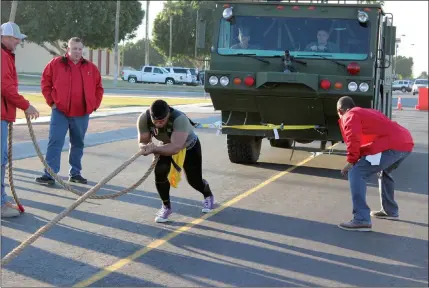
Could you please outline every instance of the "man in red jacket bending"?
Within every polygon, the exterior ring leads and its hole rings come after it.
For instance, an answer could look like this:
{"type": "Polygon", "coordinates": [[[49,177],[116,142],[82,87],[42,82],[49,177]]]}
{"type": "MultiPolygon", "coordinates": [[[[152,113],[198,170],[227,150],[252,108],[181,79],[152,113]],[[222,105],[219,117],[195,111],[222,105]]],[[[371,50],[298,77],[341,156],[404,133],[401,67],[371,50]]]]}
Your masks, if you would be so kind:
{"type": "MultiPolygon", "coordinates": [[[[69,171],[69,181],[73,182],[86,184],[87,180],[81,176],[81,160],[83,156],[84,142],[84,138],[88,127],[89,119],[89,115],[99,108],[101,103],[104,91],[100,73],[96,66],[82,57],[83,49],[83,44],[80,38],[74,37],[68,41],[67,55],[56,57],[48,63],[43,72],[41,82],[41,89],[47,103],[52,109],[50,125],[49,140],[46,156],[46,162],[56,174],[60,169],[60,164],[61,154],[67,132],[69,130],[70,142],[71,146],[69,154],[69,163],[71,167],[69,171]]],[[[55,182],[45,169],[44,175],[35,179],[37,183],[53,185],[55,182]]]]}
{"type": "Polygon", "coordinates": [[[337,111],[340,118],[339,123],[344,142],[347,147],[347,163],[340,173],[344,175],[348,174],[352,198],[354,216],[352,221],[340,224],[339,227],[346,230],[371,231],[372,227],[370,216],[387,219],[398,219],[398,206],[394,199],[394,181],[390,173],[410,154],[414,146],[413,140],[409,131],[397,123],[392,121],[379,111],[357,107],[351,97],[346,96],[339,99],[337,103],[337,111]],[[366,180],[375,173],[379,173],[379,182],[381,186],[381,210],[371,212],[366,202],[366,180]]]}
{"type": "Polygon", "coordinates": [[[17,46],[26,36],[20,32],[19,26],[16,23],[8,22],[1,25],[1,156],[1,217],[4,218],[19,216],[19,211],[11,203],[7,201],[7,195],[5,191],[5,176],[6,164],[8,160],[7,142],[8,132],[8,123],[16,121],[16,109],[19,108],[32,118],[36,118],[40,115],[36,108],[29,103],[23,96],[18,93],[18,79],[15,64],[15,56],[14,52],[17,46]]]}

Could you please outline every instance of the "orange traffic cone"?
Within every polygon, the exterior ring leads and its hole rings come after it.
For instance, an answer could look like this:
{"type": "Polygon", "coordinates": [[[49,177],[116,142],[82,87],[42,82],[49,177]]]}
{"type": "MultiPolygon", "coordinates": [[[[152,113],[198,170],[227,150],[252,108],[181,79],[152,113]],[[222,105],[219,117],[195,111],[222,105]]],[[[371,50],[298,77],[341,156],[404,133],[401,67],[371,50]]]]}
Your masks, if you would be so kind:
{"type": "Polygon", "coordinates": [[[402,97],[398,96],[397,107],[398,110],[403,110],[401,102],[401,98],[402,97]]]}

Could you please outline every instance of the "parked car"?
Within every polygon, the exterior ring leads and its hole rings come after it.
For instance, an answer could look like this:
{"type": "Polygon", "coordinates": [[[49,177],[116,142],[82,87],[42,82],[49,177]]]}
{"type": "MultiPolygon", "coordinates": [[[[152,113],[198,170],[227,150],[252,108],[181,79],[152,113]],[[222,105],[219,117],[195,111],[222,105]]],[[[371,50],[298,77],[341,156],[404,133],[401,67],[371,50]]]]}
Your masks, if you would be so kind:
{"type": "Polygon", "coordinates": [[[198,70],[194,68],[185,68],[189,70],[192,76],[192,82],[186,85],[198,86],[200,83],[199,79],[198,81],[198,75],[197,77],[198,71],[198,70]]]}
{"type": "Polygon", "coordinates": [[[204,76],[205,78],[205,72],[206,71],[202,70],[198,72],[198,79],[201,83],[201,85],[204,85],[204,79],[205,81],[204,76]]]}
{"type": "Polygon", "coordinates": [[[413,95],[418,94],[419,92],[419,88],[428,88],[428,79],[416,79],[413,84],[412,87],[412,91],[413,95]]]}
{"type": "Polygon", "coordinates": [[[176,80],[176,84],[187,84],[187,85],[192,83],[192,76],[191,72],[187,69],[182,67],[163,67],[164,69],[177,76],[178,80],[177,82],[176,80]]]}
{"type": "Polygon", "coordinates": [[[121,79],[124,80],[124,70],[136,71],[136,69],[130,66],[124,66],[121,68],[120,75],[121,79]]]}
{"type": "Polygon", "coordinates": [[[392,91],[396,91],[399,90],[403,92],[403,93],[407,92],[411,92],[412,90],[413,81],[411,80],[397,80],[392,83],[392,91]]]}
{"type": "Polygon", "coordinates": [[[173,85],[180,80],[178,76],[166,70],[162,67],[154,66],[142,66],[140,70],[124,70],[122,77],[124,81],[128,81],[130,83],[137,83],[141,82],[144,83],[164,83],[168,85],[173,85]]]}

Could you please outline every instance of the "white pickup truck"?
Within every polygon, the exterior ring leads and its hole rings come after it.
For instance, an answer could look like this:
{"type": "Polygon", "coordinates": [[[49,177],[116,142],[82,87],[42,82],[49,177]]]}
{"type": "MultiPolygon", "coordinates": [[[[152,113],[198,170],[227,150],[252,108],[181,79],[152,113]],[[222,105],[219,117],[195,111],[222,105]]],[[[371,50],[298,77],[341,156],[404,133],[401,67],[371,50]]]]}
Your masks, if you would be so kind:
{"type": "Polygon", "coordinates": [[[179,76],[175,74],[169,72],[162,67],[156,66],[143,66],[138,70],[128,70],[126,69],[122,71],[121,77],[124,81],[128,81],[130,83],[164,83],[168,85],[173,85],[178,82],[180,82],[179,76]]]}

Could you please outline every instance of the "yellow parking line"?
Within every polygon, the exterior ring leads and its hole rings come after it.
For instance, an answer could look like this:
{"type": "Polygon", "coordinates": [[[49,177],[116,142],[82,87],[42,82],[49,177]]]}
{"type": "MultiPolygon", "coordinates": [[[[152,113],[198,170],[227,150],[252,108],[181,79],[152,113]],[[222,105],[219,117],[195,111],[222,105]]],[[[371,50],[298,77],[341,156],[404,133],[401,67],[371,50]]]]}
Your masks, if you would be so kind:
{"type": "Polygon", "coordinates": [[[145,247],[107,267],[93,275],[86,280],[82,281],[72,287],[85,287],[94,283],[114,272],[120,269],[131,262],[152,250],[159,247],[179,235],[204,221],[208,218],[219,213],[220,212],[241,200],[251,195],[262,188],[310,161],[314,158],[314,156],[310,156],[297,164],[277,174],[256,186],[221,205],[210,213],[206,214],[179,228],[168,234],[162,238],[152,242],[145,247]]]}

